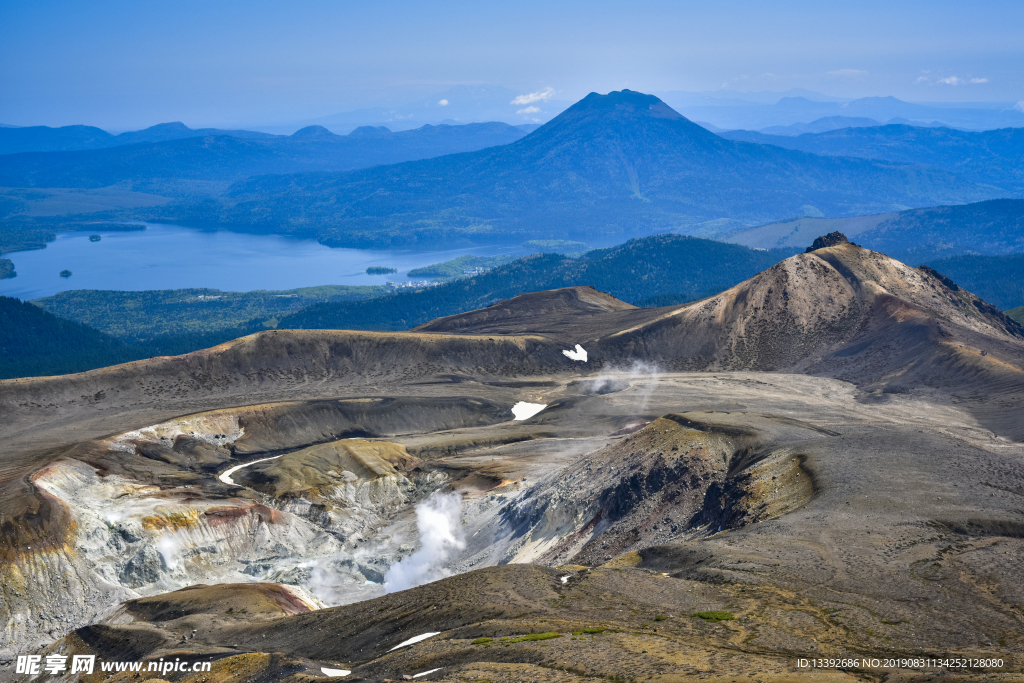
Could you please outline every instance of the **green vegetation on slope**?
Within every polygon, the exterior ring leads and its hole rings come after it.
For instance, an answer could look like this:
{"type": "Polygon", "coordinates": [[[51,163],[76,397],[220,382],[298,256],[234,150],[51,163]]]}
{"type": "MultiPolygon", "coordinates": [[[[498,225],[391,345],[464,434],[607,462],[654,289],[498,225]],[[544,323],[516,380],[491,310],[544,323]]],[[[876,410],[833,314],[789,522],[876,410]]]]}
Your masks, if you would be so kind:
{"type": "Polygon", "coordinates": [[[969,253],[992,255],[1019,253],[1024,252],[1024,199],[997,199],[956,206],[938,206],[877,215],[840,218],[794,218],[749,229],[732,230],[719,233],[715,238],[752,247],[785,247],[808,246],[816,236],[838,230],[857,243],[915,266],[934,259],[969,253]]]}
{"type": "Polygon", "coordinates": [[[142,353],[122,342],[89,327],[61,319],[18,299],[0,296],[0,379],[28,376],[61,374],[81,371],[137,359],[142,353]]]}
{"type": "Polygon", "coordinates": [[[966,255],[931,261],[927,265],[953,281],[958,285],[1010,314],[1010,310],[1024,305],[1024,254],[1013,254],[1002,256],[988,256],[966,255]]]}
{"type": "Polygon", "coordinates": [[[545,253],[558,253],[573,256],[579,256],[591,250],[590,246],[584,242],[565,240],[540,239],[540,240],[528,240],[524,245],[545,253]]]}
{"type": "Polygon", "coordinates": [[[409,277],[421,277],[439,279],[453,279],[465,277],[464,271],[477,268],[490,269],[516,261],[519,257],[510,255],[490,257],[484,257],[469,255],[464,255],[448,261],[411,270],[407,273],[409,277]]]}
{"type": "MultiPolygon", "coordinates": [[[[781,250],[761,251],[739,246],[679,235],[660,235],[631,240],[620,246],[592,251],[577,259],[555,254],[541,254],[523,258],[480,275],[451,281],[439,286],[415,292],[401,292],[386,299],[369,302],[330,303],[315,305],[280,319],[279,328],[405,330],[436,318],[477,309],[522,293],[587,284],[632,304],[659,295],[673,294],[676,301],[691,301],[722,291],[773,265],[794,252],[781,250]]],[[[257,330],[260,325],[252,324],[246,329],[257,330]]]]}
{"type": "Polygon", "coordinates": [[[31,301],[36,305],[54,315],[86,325],[131,343],[150,341],[158,337],[165,337],[164,343],[170,343],[170,338],[194,335],[206,335],[236,328],[254,319],[261,319],[269,327],[276,327],[278,318],[316,303],[364,300],[386,294],[386,289],[378,286],[338,286],[332,285],[279,291],[226,292],[215,289],[196,289],[129,291],[73,290],[31,301]]]}
{"type": "Polygon", "coordinates": [[[964,205],[934,207],[904,211],[868,230],[859,234],[856,241],[862,245],[913,265],[929,260],[966,253],[978,253],[994,255],[1024,252],[1024,200],[999,199],[964,205]]]}
{"type": "Polygon", "coordinates": [[[1024,326],[1024,305],[1016,308],[1006,311],[1007,315],[1011,318],[1020,323],[1024,326]]]}

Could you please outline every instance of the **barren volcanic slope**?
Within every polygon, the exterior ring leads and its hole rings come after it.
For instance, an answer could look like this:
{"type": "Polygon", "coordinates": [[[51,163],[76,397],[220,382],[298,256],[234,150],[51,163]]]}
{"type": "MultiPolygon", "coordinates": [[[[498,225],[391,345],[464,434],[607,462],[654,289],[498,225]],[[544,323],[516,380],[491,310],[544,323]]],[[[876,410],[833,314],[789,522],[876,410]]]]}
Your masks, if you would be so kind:
{"type": "MultiPolygon", "coordinates": [[[[100,663],[121,660],[213,662],[209,673],[163,672],[162,680],[311,680],[333,674],[342,680],[523,681],[814,679],[926,680],[941,666],[885,662],[892,657],[972,657],[997,660],[951,671],[965,680],[1012,678],[1024,674],[1024,452],[1021,422],[1024,350],[1020,326],[942,277],[842,242],[785,261],[720,295],[687,306],[638,310],[585,287],[526,295],[479,311],[435,321],[411,333],[269,331],[187,356],[154,359],[71,376],[0,382],[5,437],[2,504],[4,653],[97,654],[100,663]],[[798,657],[858,658],[840,670],[799,670],[798,657]],[[511,406],[521,400],[546,406],[527,420],[514,420],[511,406]],[[578,343],[588,352],[586,362],[561,353],[578,343]]],[[[92,680],[135,681],[136,674],[97,675],[92,680]]]]}

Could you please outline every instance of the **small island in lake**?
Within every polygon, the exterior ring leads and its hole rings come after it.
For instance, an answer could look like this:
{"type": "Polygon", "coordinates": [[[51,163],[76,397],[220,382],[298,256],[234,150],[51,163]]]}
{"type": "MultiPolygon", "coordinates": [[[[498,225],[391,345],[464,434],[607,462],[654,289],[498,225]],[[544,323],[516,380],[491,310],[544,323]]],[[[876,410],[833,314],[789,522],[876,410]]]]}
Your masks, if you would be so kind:
{"type": "Polygon", "coordinates": [[[69,278],[72,274],[73,273],[69,270],[65,269],[65,270],[60,271],[60,277],[65,278],[69,278]]]}
{"type": "Polygon", "coordinates": [[[366,273],[369,275],[382,275],[396,273],[398,272],[396,268],[375,266],[371,266],[366,269],[366,273]]]}
{"type": "Polygon", "coordinates": [[[17,276],[13,262],[9,259],[0,258],[0,279],[12,278],[17,276]]]}
{"type": "Polygon", "coordinates": [[[89,240],[92,242],[97,242],[102,240],[101,236],[96,234],[95,234],[89,236],[89,240]]]}

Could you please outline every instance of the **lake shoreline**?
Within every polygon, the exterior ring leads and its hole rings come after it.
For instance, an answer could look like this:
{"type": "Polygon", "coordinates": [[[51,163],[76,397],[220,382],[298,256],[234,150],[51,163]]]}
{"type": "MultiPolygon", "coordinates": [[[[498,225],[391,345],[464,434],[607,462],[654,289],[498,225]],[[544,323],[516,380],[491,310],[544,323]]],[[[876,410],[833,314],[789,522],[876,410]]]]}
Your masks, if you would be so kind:
{"type": "Polygon", "coordinates": [[[69,290],[138,291],[193,289],[218,289],[226,292],[279,291],[327,285],[360,286],[410,282],[407,272],[464,256],[526,255],[535,252],[523,245],[496,242],[437,249],[382,249],[330,247],[311,239],[253,232],[201,229],[165,223],[145,222],[142,229],[114,230],[79,230],[59,233],[41,248],[7,252],[2,256],[13,261],[18,277],[0,281],[0,294],[26,300],[38,299],[69,290]],[[366,268],[394,268],[396,272],[385,275],[369,275],[366,268]],[[70,278],[59,278],[60,271],[72,271],[70,278]],[[98,241],[89,241],[94,233],[102,238],[98,241]]]}

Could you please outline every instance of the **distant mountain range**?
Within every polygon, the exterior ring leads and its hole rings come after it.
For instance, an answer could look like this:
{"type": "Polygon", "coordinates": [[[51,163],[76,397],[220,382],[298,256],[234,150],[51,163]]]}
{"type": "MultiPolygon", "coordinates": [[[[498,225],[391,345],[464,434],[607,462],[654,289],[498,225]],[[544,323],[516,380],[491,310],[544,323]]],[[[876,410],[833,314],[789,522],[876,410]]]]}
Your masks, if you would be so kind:
{"type": "Polygon", "coordinates": [[[569,106],[571,102],[555,99],[552,89],[545,89],[535,93],[521,93],[504,87],[489,85],[473,86],[459,85],[434,95],[396,106],[383,106],[359,109],[304,121],[304,125],[322,125],[338,132],[346,132],[365,125],[383,125],[395,131],[417,128],[425,124],[461,124],[485,121],[500,121],[512,124],[538,124],[549,120],[569,106]]]}
{"type": "Polygon", "coordinates": [[[626,90],[605,95],[591,94],[525,138],[504,146],[474,152],[352,172],[256,177],[237,183],[222,201],[154,208],[151,219],[317,236],[322,243],[339,246],[408,245],[447,241],[503,238],[521,240],[558,234],[562,238],[609,241],[669,231],[704,235],[793,215],[856,215],[947,203],[963,203],[1006,195],[1005,191],[968,182],[946,171],[843,157],[824,157],[775,147],[726,140],[687,120],[655,97],[626,90]]]}
{"type": "Polygon", "coordinates": [[[797,136],[767,135],[763,132],[741,131],[726,131],[719,134],[728,139],[766,144],[823,155],[860,157],[902,163],[921,164],[950,171],[971,182],[994,185],[1018,195],[1024,191],[1024,128],[1008,128],[979,132],[972,132],[942,128],[925,128],[906,125],[887,125],[872,127],[847,127],[826,132],[801,134],[797,136]]]}
{"type": "MultiPolygon", "coordinates": [[[[180,199],[170,204],[140,203],[91,215],[90,220],[144,219],[218,228],[267,231],[313,237],[330,246],[404,246],[487,240],[521,241],[558,236],[605,244],[636,236],[673,232],[779,244],[790,228],[765,227],[781,219],[830,216],[845,219],[843,231],[855,236],[872,215],[1024,195],[1024,127],[978,132],[897,124],[878,126],[868,117],[833,116],[787,127],[786,131],[836,129],[790,136],[748,131],[720,131],[717,135],[691,122],[653,96],[625,91],[603,95],[592,94],[545,125],[492,123],[436,125],[396,133],[383,126],[363,126],[342,137],[314,124],[285,137],[247,131],[193,130],[177,122],[117,136],[90,127],[0,129],[0,144],[62,148],[93,145],[95,149],[0,154],[0,187],[23,188],[0,195],[0,227],[9,238],[43,226],[30,217],[35,188],[116,188],[180,199]]],[[[914,237],[884,244],[894,255],[920,260],[979,250],[957,235],[941,241],[934,233],[925,243],[914,237]]],[[[1006,235],[984,243],[991,254],[1016,249],[1006,235]]],[[[782,98],[778,105],[792,106],[803,96],[782,98]]],[[[483,99],[509,96],[509,92],[483,92],[483,99]]]]}
{"type": "Polygon", "coordinates": [[[242,130],[202,129],[191,129],[179,122],[157,124],[143,130],[127,132],[115,135],[94,126],[76,125],[54,128],[42,126],[0,128],[0,155],[29,152],[76,151],[108,148],[131,144],[223,135],[245,139],[271,139],[279,136],[261,132],[242,130]]]}
{"type": "MultiPolygon", "coordinates": [[[[231,182],[255,175],[323,171],[342,171],[464,152],[510,143],[524,137],[528,132],[507,124],[494,122],[462,125],[426,125],[418,129],[394,133],[383,127],[363,127],[341,137],[320,126],[306,127],[287,137],[242,131],[191,131],[180,124],[169,124],[126,135],[155,139],[88,150],[20,153],[0,156],[0,187],[68,187],[97,188],[124,182],[136,190],[171,196],[179,193],[167,179],[217,182],[222,190],[231,182]]],[[[53,144],[71,145],[84,127],[70,127],[76,130],[50,129],[53,144]],[[67,141],[59,142],[61,131],[67,131],[67,141]]],[[[195,188],[188,186],[186,194],[192,194],[195,188]]]]}
{"type": "Polygon", "coordinates": [[[754,101],[746,98],[748,94],[736,93],[729,97],[715,97],[710,94],[669,92],[660,94],[664,101],[688,118],[710,123],[722,129],[760,130],[771,126],[788,126],[795,123],[807,123],[826,117],[838,116],[871,119],[881,122],[889,122],[895,119],[917,126],[941,125],[972,130],[985,130],[1009,127],[1024,127],[1024,111],[1020,111],[1015,103],[910,103],[891,97],[870,97],[851,100],[840,100],[805,91],[787,96],[783,93],[775,93],[754,101]]]}

